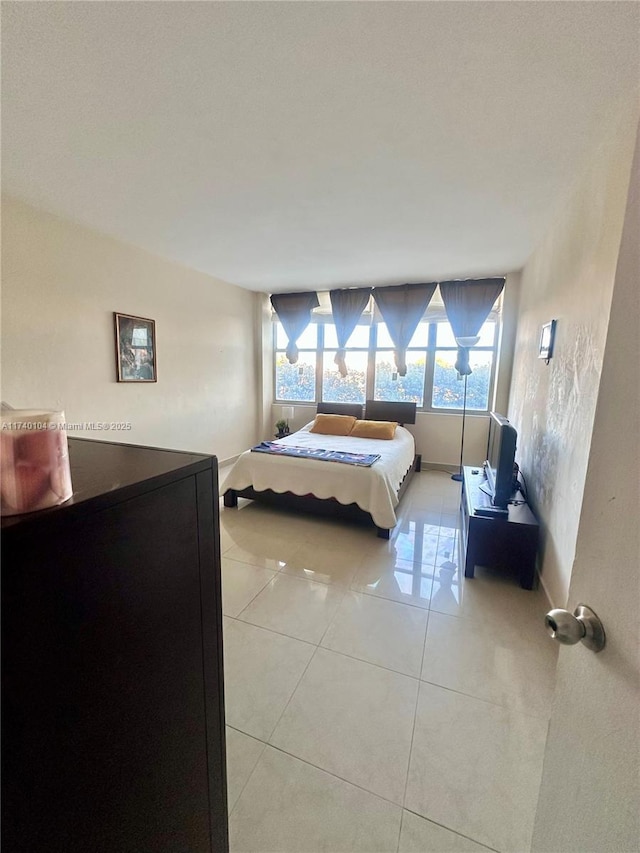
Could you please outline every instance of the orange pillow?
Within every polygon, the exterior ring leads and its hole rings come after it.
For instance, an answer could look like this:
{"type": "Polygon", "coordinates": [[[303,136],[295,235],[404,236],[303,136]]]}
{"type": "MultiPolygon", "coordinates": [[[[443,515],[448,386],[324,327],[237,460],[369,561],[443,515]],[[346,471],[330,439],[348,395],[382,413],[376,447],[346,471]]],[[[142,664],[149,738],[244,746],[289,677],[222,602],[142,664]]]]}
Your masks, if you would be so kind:
{"type": "Polygon", "coordinates": [[[328,414],[317,414],[313,425],[310,430],[311,433],[330,435],[343,436],[349,435],[353,426],[356,422],[356,418],[351,416],[328,414]]]}
{"type": "Polygon", "coordinates": [[[352,437],[357,437],[375,439],[382,439],[389,440],[394,438],[395,432],[398,425],[397,422],[376,421],[366,420],[356,420],[354,425],[349,435],[352,437]]]}

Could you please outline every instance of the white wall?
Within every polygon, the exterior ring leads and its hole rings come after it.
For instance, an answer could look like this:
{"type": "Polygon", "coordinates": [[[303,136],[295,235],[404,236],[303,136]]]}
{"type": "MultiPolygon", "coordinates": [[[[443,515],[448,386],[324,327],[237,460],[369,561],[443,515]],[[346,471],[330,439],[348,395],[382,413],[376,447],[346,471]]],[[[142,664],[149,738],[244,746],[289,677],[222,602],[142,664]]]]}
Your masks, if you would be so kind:
{"type": "Polygon", "coordinates": [[[530,500],[542,523],[542,581],[552,602],[557,606],[565,605],[572,567],[612,295],[628,187],[635,130],[633,115],[626,114],[599,147],[568,201],[523,270],[518,328],[508,415],[519,432],[518,459],[526,477],[530,500]],[[537,357],[541,325],[553,319],[557,320],[555,351],[549,366],[537,357]]]}
{"type": "Polygon", "coordinates": [[[274,352],[271,302],[266,294],[258,294],[257,340],[261,342],[259,349],[260,362],[259,366],[261,381],[261,396],[258,429],[258,434],[262,440],[268,440],[273,437],[275,422],[281,418],[280,408],[272,417],[272,402],[274,394],[274,352]]]}
{"type": "Polygon", "coordinates": [[[256,442],[258,417],[258,375],[255,340],[256,298],[255,294],[37,210],[14,199],[3,199],[2,214],[2,398],[15,407],[64,409],[68,421],[132,422],[131,432],[78,432],[73,435],[212,453],[223,459],[232,457],[256,442]],[[116,383],[113,311],[151,318],[156,321],[158,374],[157,384],[116,383]]]}
{"type": "Polygon", "coordinates": [[[495,393],[490,408],[502,415],[506,415],[508,408],[508,402],[512,377],[513,361],[516,343],[519,305],[521,289],[521,271],[507,274],[503,297],[502,310],[502,316],[495,393]]]}

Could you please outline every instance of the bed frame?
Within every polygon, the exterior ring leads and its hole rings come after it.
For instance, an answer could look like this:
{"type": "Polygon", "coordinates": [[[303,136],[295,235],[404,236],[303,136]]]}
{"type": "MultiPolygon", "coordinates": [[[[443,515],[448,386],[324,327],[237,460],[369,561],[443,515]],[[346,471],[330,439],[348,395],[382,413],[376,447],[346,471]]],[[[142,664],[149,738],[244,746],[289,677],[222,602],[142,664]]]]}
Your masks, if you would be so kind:
{"type": "MultiPolygon", "coordinates": [[[[355,503],[344,505],[334,498],[320,499],[311,494],[299,496],[290,492],[278,493],[271,490],[255,491],[251,486],[241,490],[228,489],[224,494],[224,506],[228,508],[237,507],[239,497],[247,498],[271,505],[297,511],[342,518],[375,527],[379,538],[390,539],[390,529],[377,527],[369,513],[363,510],[355,503]]],[[[402,425],[415,423],[416,411],[416,404],[378,401],[366,401],[366,419],[384,421],[395,421],[402,425]]],[[[362,420],[363,414],[363,406],[358,404],[318,403],[317,413],[350,415],[362,420]]],[[[414,473],[421,471],[421,455],[416,454],[413,463],[407,472],[398,490],[398,499],[401,500],[409,485],[414,473]]]]}

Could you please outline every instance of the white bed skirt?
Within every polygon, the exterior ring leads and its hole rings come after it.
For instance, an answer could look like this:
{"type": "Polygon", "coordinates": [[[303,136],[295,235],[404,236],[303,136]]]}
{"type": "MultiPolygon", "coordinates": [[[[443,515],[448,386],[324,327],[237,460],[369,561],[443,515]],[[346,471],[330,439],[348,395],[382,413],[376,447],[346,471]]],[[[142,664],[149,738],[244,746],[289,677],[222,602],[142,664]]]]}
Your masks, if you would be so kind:
{"type": "Polygon", "coordinates": [[[413,436],[405,428],[398,426],[393,440],[365,439],[309,433],[312,422],[297,432],[277,441],[280,443],[316,449],[327,449],[369,454],[379,454],[381,458],[370,467],[365,467],[305,458],[280,456],[247,451],[240,456],[227,476],[221,493],[229,489],[241,490],[250,487],[257,491],[271,490],[278,493],[290,492],[300,496],[311,494],[320,499],[334,498],[344,505],[354,503],[370,514],[378,528],[392,528],[396,523],[395,507],[399,504],[397,494],[399,487],[414,461],[415,447],[413,436]]]}

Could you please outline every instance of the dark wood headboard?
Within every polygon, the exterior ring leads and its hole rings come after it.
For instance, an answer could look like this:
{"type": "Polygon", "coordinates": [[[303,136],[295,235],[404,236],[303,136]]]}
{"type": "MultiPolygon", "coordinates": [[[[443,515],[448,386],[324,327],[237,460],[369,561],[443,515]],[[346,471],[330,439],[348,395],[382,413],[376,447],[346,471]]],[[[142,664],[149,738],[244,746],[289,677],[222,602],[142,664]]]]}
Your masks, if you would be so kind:
{"type": "Polygon", "coordinates": [[[395,421],[402,425],[407,424],[416,424],[416,403],[367,400],[365,408],[360,404],[322,402],[317,405],[317,414],[331,414],[348,415],[361,419],[366,416],[367,420],[384,421],[395,421]]]}
{"type": "Polygon", "coordinates": [[[360,404],[338,403],[322,402],[317,404],[317,414],[334,414],[352,416],[358,419],[363,419],[363,406],[360,404]]]}
{"type": "Polygon", "coordinates": [[[380,421],[395,421],[401,425],[408,424],[415,424],[416,420],[416,403],[412,402],[396,402],[367,400],[365,405],[366,419],[380,421]]]}

